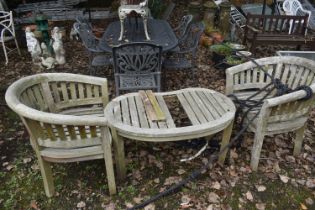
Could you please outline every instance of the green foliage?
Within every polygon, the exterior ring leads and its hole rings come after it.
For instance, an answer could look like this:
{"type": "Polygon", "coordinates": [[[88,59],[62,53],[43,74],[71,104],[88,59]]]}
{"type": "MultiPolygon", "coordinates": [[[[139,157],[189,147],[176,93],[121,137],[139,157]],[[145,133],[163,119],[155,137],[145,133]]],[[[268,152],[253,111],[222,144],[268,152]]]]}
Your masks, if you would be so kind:
{"type": "Polygon", "coordinates": [[[163,0],[149,0],[149,7],[151,11],[152,16],[155,18],[159,18],[166,7],[165,2],[164,4],[163,0]]]}

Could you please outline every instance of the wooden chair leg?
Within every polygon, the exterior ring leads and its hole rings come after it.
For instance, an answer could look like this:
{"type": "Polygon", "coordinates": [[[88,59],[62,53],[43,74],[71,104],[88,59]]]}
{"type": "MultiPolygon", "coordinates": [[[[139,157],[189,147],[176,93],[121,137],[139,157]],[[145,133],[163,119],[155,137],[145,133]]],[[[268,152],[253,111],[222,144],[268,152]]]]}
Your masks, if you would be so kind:
{"type": "Polygon", "coordinates": [[[297,130],[296,131],[295,144],[293,153],[295,157],[296,156],[299,155],[301,151],[302,145],[304,134],[305,129],[306,125],[306,123],[304,126],[297,130]]]}
{"type": "Polygon", "coordinates": [[[264,138],[264,134],[260,131],[256,131],[253,147],[251,153],[251,161],[250,165],[253,171],[257,171],[260,157],[261,150],[262,148],[264,138]]]}
{"type": "Polygon", "coordinates": [[[52,197],[54,194],[55,188],[54,190],[53,178],[52,173],[51,164],[43,159],[40,155],[41,154],[37,154],[38,161],[41,173],[43,180],[44,185],[45,193],[47,197],[52,197]]]}
{"type": "Polygon", "coordinates": [[[111,145],[111,135],[108,127],[102,127],[102,134],[103,146],[105,163],[107,178],[108,182],[109,190],[110,195],[116,194],[116,188],[115,177],[114,173],[112,156],[111,145]]]}
{"type": "MultiPolygon", "coordinates": [[[[220,151],[225,148],[228,143],[229,143],[232,132],[233,125],[234,121],[233,121],[228,125],[229,126],[225,128],[223,132],[223,135],[221,144],[220,151]]],[[[228,149],[226,149],[219,157],[219,164],[222,165],[223,165],[225,160],[228,149]]]]}
{"type": "Polygon", "coordinates": [[[124,149],[124,143],[122,137],[121,137],[118,135],[116,130],[112,128],[111,130],[112,132],[113,141],[115,161],[116,163],[116,168],[118,177],[120,180],[124,180],[126,176],[126,167],[124,149]]]}

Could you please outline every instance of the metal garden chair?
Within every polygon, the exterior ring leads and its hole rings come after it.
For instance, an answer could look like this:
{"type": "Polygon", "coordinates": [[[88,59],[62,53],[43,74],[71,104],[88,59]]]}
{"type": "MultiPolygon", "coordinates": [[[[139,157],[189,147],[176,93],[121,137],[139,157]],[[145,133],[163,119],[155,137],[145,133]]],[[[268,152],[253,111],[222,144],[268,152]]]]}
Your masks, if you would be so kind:
{"type": "Polygon", "coordinates": [[[126,44],[113,48],[114,71],[116,91],[116,96],[118,96],[121,91],[125,91],[129,90],[134,91],[144,89],[151,89],[155,90],[159,92],[161,88],[161,57],[162,47],[147,43],[129,43],[131,44],[126,44]]]}
{"type": "Polygon", "coordinates": [[[18,51],[19,55],[21,55],[19,47],[16,38],[14,25],[12,11],[8,12],[2,11],[0,11],[0,42],[2,45],[6,61],[6,66],[8,63],[8,54],[16,50],[18,51]],[[15,42],[16,48],[10,48],[4,43],[14,40],[15,42]]]}
{"type": "Polygon", "coordinates": [[[174,27],[174,31],[177,35],[178,39],[182,39],[186,33],[189,25],[190,25],[191,21],[192,21],[193,17],[192,15],[186,15],[184,16],[183,16],[181,20],[179,25],[175,28],[174,27]]]}
{"type": "Polygon", "coordinates": [[[163,66],[164,68],[172,70],[191,69],[193,78],[194,78],[195,71],[196,65],[195,63],[196,59],[196,54],[199,41],[200,37],[204,30],[204,25],[201,23],[196,23],[198,24],[194,24],[190,25],[188,31],[184,37],[180,40],[179,41],[179,51],[172,51],[168,53],[167,54],[165,59],[163,62],[163,66]]]}
{"type": "Polygon", "coordinates": [[[110,54],[105,52],[99,48],[99,39],[95,37],[89,25],[85,23],[81,23],[81,24],[76,22],[75,24],[74,22],[74,28],[75,30],[79,35],[82,41],[88,52],[89,56],[89,67],[91,76],[96,74],[96,70],[101,67],[106,67],[108,68],[112,63],[111,55],[110,54]]]}

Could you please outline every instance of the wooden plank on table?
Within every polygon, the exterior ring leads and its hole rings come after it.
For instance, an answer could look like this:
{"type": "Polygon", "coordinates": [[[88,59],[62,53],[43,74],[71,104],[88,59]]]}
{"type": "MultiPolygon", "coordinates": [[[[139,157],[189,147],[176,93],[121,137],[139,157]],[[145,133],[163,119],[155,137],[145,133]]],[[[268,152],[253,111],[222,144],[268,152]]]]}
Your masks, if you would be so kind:
{"type": "Polygon", "coordinates": [[[206,123],[207,121],[206,117],[203,114],[201,109],[198,104],[195,100],[191,95],[191,92],[183,92],[183,94],[186,99],[190,105],[190,106],[194,112],[198,119],[201,123],[206,123]]]}
{"type": "Polygon", "coordinates": [[[182,106],[190,120],[193,125],[199,125],[200,123],[196,115],[192,109],[188,102],[182,93],[178,93],[177,95],[178,99],[180,102],[182,106]]]}
{"type": "Polygon", "coordinates": [[[146,110],[145,110],[143,102],[140,96],[139,94],[139,96],[135,96],[136,103],[138,111],[139,117],[141,128],[147,128],[151,127],[152,128],[156,128],[158,127],[156,122],[152,122],[147,116],[146,110]]]}
{"type": "Polygon", "coordinates": [[[129,110],[130,112],[132,126],[139,127],[140,127],[139,118],[138,119],[138,114],[135,102],[134,97],[128,97],[129,110]]]}
{"type": "Polygon", "coordinates": [[[162,110],[165,115],[167,127],[170,128],[175,128],[176,126],[174,122],[167,106],[164,100],[163,96],[159,95],[156,95],[156,98],[162,110]]]}
{"type": "Polygon", "coordinates": [[[213,106],[213,105],[207,98],[204,91],[198,91],[197,93],[202,100],[206,107],[209,111],[213,117],[213,119],[217,119],[221,117],[220,116],[216,110],[213,106]]]}
{"type": "Polygon", "coordinates": [[[123,122],[124,124],[131,125],[130,116],[128,103],[127,98],[125,98],[122,100],[121,101],[122,116],[123,122]]]}
{"type": "Polygon", "coordinates": [[[199,108],[203,114],[206,118],[208,122],[213,121],[214,119],[214,118],[207,108],[207,106],[206,108],[207,103],[205,104],[204,102],[197,94],[198,91],[192,91],[194,92],[190,92],[191,96],[195,102],[199,107],[199,108]]]}
{"type": "Polygon", "coordinates": [[[158,103],[155,97],[155,96],[151,90],[147,90],[146,92],[147,96],[149,99],[157,117],[157,120],[160,121],[164,121],[166,120],[165,115],[161,109],[161,108],[158,103]]]}
{"type": "Polygon", "coordinates": [[[139,94],[143,102],[145,110],[146,110],[147,116],[150,121],[157,121],[157,117],[153,107],[150,101],[145,92],[146,91],[139,91],[139,94]]]}
{"type": "Polygon", "coordinates": [[[206,95],[208,99],[213,105],[213,106],[220,116],[222,116],[225,112],[225,111],[217,101],[215,98],[216,97],[211,94],[213,93],[208,93],[204,94],[206,95]]]}

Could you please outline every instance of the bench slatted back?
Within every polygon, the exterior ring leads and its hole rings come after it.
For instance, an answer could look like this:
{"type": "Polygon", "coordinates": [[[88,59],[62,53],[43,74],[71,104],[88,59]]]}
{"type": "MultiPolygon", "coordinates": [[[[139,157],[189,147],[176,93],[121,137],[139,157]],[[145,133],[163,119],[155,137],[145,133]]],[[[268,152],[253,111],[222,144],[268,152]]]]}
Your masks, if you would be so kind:
{"type": "MultiPolygon", "coordinates": [[[[101,85],[84,82],[79,82],[72,79],[67,79],[56,81],[40,80],[34,80],[26,84],[20,92],[20,102],[36,110],[45,112],[78,115],[83,117],[91,115],[103,116],[103,107],[105,107],[108,102],[108,97],[107,82],[101,85]]],[[[30,119],[22,116],[22,118],[32,136],[40,146],[54,148],[73,148],[97,145],[101,144],[100,137],[100,127],[95,125],[91,126],[81,125],[69,125],[60,124],[57,122],[50,122],[49,120],[42,122],[35,119],[30,119]]]]}
{"type": "Polygon", "coordinates": [[[304,35],[306,31],[306,30],[308,15],[301,16],[281,15],[264,15],[248,14],[247,16],[247,20],[246,25],[253,27],[260,30],[261,31],[260,33],[264,35],[288,35],[290,27],[290,23],[293,23],[292,28],[294,28],[294,30],[291,34],[304,35]]]}

